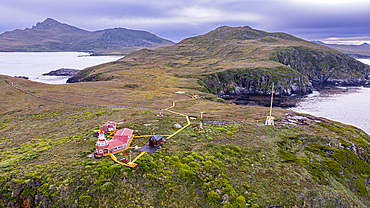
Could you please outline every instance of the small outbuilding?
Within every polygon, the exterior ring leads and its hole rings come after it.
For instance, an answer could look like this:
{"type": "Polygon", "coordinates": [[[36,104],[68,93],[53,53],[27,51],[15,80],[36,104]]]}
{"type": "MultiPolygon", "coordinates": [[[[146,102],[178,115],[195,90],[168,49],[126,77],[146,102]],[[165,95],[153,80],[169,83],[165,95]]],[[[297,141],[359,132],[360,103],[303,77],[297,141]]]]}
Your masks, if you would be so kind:
{"type": "Polygon", "coordinates": [[[155,135],[155,136],[153,135],[149,140],[149,146],[157,146],[161,144],[163,139],[164,138],[160,135],[155,135]]]}
{"type": "Polygon", "coordinates": [[[114,132],[116,129],[116,123],[112,122],[108,122],[104,124],[105,125],[100,126],[100,130],[104,131],[105,133],[110,132],[114,132]]]}

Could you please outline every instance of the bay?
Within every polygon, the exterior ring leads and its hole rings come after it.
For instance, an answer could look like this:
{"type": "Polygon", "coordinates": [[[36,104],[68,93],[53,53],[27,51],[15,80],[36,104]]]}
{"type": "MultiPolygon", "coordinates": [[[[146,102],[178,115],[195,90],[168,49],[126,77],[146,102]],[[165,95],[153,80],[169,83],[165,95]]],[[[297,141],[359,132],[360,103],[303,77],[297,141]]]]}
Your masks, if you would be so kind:
{"type": "MultiPolygon", "coordinates": [[[[336,121],[343,123],[352,125],[360,128],[370,135],[370,113],[369,109],[370,103],[370,88],[364,87],[348,87],[346,88],[340,87],[335,89],[323,90],[319,92],[315,91],[315,92],[303,98],[297,103],[296,107],[290,108],[288,109],[296,112],[310,114],[319,117],[324,117],[336,121]]],[[[369,65],[370,63],[370,59],[356,59],[362,62],[369,65]]]]}
{"type": "Polygon", "coordinates": [[[29,77],[30,80],[44,83],[53,84],[65,84],[69,77],[51,76],[42,76],[42,74],[55,70],[62,68],[69,68],[82,70],[82,69],[104,63],[114,61],[124,56],[91,56],[87,53],[77,52],[0,52],[0,74],[12,76],[24,76],[29,77]]]}

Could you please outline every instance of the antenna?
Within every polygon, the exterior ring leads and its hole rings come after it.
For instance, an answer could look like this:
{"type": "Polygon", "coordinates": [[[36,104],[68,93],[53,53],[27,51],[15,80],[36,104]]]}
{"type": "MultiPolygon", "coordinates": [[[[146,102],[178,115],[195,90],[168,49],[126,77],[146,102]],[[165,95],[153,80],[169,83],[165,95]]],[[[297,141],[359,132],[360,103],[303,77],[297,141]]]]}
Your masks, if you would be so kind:
{"type": "Polygon", "coordinates": [[[266,119],[265,125],[274,126],[274,123],[272,115],[273,98],[274,88],[274,82],[272,85],[271,101],[270,107],[270,111],[269,115],[266,119]]]}
{"type": "Polygon", "coordinates": [[[273,82],[272,88],[271,101],[270,110],[269,121],[269,125],[271,125],[272,110],[273,102],[273,98],[274,88],[274,84],[273,82]]]}

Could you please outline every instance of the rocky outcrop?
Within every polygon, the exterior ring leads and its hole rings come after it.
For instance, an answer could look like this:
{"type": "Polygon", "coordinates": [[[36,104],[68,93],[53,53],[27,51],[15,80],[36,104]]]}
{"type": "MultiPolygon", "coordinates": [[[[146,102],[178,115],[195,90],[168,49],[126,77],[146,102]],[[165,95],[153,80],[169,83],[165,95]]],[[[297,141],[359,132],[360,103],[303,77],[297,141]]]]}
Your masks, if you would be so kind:
{"type": "MultiPolygon", "coordinates": [[[[66,82],[69,83],[85,82],[100,81],[107,81],[112,79],[114,77],[110,76],[105,76],[101,73],[95,73],[95,67],[92,67],[81,70],[80,70],[73,76],[69,78],[66,82]]],[[[105,66],[110,65],[116,63],[114,62],[111,62],[107,63],[99,65],[97,66],[105,66]]]]}
{"type": "Polygon", "coordinates": [[[272,84],[274,82],[274,94],[280,96],[303,95],[311,93],[313,89],[312,85],[306,77],[298,72],[288,67],[278,67],[274,69],[265,68],[245,69],[232,69],[217,73],[216,73],[201,77],[198,82],[205,87],[208,91],[221,97],[233,95],[246,95],[250,94],[257,95],[264,95],[271,94],[272,84]]]}
{"type": "Polygon", "coordinates": [[[338,52],[327,50],[317,50],[310,48],[299,46],[292,46],[290,47],[278,48],[271,59],[281,63],[298,71],[305,75],[312,83],[317,86],[329,84],[342,85],[367,85],[368,83],[370,68],[369,66],[358,61],[353,58],[338,52]]]}
{"type": "Polygon", "coordinates": [[[79,82],[84,81],[84,80],[88,75],[94,71],[94,69],[92,68],[85,68],[87,69],[80,70],[77,74],[72,77],[71,77],[65,82],[68,83],[75,83],[79,82]]]}
{"type": "Polygon", "coordinates": [[[75,69],[62,68],[60,69],[51,71],[47,73],[41,75],[46,76],[72,76],[76,75],[79,70],[75,69]]]}
{"type": "Polygon", "coordinates": [[[28,80],[30,78],[26,76],[15,76],[13,77],[26,79],[28,80]]]}

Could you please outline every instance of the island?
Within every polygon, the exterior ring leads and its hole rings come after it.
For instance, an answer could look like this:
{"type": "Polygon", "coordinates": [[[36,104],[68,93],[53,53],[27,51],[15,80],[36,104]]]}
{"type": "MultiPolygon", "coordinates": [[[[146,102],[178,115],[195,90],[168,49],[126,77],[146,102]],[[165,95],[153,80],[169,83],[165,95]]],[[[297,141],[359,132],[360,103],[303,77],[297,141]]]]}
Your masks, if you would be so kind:
{"type": "Polygon", "coordinates": [[[69,84],[51,85],[0,75],[0,137],[0,207],[119,207],[343,207],[370,207],[370,137],[361,129],[324,118],[298,113],[281,108],[273,108],[274,126],[264,124],[271,109],[260,105],[240,105],[228,104],[223,98],[229,96],[265,96],[270,100],[272,94],[276,97],[291,97],[308,94],[317,88],[345,85],[368,85],[370,67],[344,54],[322,45],[303,40],[285,33],[270,33],[248,27],[234,27],[222,26],[202,35],[188,38],[169,46],[137,50],[118,60],[78,71],[69,84]],[[139,151],[155,134],[166,139],[151,152],[139,151]],[[129,145],[123,147],[117,140],[117,129],[129,129],[131,138],[129,145]],[[109,122],[116,124],[116,130],[105,132],[99,127],[109,122]],[[108,141],[117,142],[118,146],[107,147],[108,141]],[[179,124],[182,128],[174,128],[174,124],[179,124]]]}

